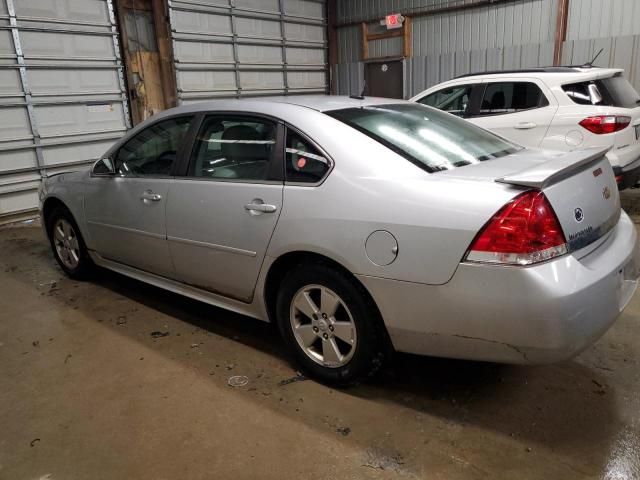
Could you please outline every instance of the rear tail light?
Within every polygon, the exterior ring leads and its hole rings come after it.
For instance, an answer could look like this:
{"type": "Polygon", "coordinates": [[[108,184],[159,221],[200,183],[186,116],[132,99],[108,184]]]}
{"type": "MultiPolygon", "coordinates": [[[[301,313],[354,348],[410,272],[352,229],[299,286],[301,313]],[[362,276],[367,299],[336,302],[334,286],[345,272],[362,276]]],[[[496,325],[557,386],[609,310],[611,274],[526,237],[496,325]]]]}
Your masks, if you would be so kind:
{"type": "Polygon", "coordinates": [[[631,120],[631,118],[627,116],[593,116],[583,119],[579,124],[585,129],[595,134],[607,134],[616,132],[622,130],[628,126],[631,120]]]}
{"type": "Polygon", "coordinates": [[[548,260],[567,253],[566,240],[556,215],[543,192],[536,190],[530,190],[514,198],[492,217],[475,238],[470,247],[466,257],[466,261],[518,265],[528,265],[548,260]]]}

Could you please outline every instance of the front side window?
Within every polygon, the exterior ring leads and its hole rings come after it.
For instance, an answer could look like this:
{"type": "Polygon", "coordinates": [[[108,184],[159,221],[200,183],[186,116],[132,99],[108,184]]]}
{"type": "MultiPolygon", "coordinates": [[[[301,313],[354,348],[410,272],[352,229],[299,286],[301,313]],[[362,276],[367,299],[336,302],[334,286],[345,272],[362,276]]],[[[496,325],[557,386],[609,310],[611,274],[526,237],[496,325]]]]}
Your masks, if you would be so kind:
{"type": "Polygon", "coordinates": [[[213,116],[206,118],[196,139],[192,154],[189,175],[195,177],[224,180],[257,181],[269,179],[270,166],[275,151],[276,137],[276,124],[266,120],[250,118],[213,116]]]}
{"type": "Polygon", "coordinates": [[[293,130],[288,129],[287,133],[285,163],[286,181],[291,182],[314,183],[320,182],[330,168],[330,162],[307,140],[293,130]]]}
{"type": "Polygon", "coordinates": [[[428,172],[435,172],[457,168],[508,155],[522,148],[504,140],[497,136],[466,121],[436,110],[415,104],[393,104],[344,109],[328,112],[329,115],[349,125],[379,142],[428,172]]]}
{"type": "Polygon", "coordinates": [[[433,93],[422,98],[418,102],[458,116],[464,116],[468,107],[471,95],[473,85],[461,85],[446,88],[433,93]]]}
{"type": "Polygon", "coordinates": [[[116,156],[116,172],[122,176],[171,176],[172,168],[177,159],[177,153],[189,127],[192,117],[179,117],[159,122],[145,129],[137,134],[120,148],[116,156]]]}
{"type": "Polygon", "coordinates": [[[502,114],[542,107],[549,105],[548,101],[541,90],[535,83],[529,82],[500,82],[496,83],[491,83],[486,86],[481,105],[480,115],[502,114]]]}

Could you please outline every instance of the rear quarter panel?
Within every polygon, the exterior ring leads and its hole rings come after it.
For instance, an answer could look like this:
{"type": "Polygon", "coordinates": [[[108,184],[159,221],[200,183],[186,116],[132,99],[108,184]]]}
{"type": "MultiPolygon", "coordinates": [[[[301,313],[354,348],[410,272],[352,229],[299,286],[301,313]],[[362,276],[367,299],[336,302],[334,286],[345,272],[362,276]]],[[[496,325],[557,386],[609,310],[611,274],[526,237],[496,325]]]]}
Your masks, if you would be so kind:
{"type": "Polygon", "coordinates": [[[444,284],[451,278],[476,233],[497,210],[519,191],[511,187],[487,181],[452,179],[440,174],[428,174],[385,147],[357,131],[325,115],[316,112],[300,118],[295,126],[307,134],[331,156],[335,163],[334,169],[324,183],[315,187],[286,185],[284,189],[283,209],[267,253],[272,258],[291,251],[310,251],[325,255],[343,265],[353,273],[428,284],[444,284]],[[369,259],[365,250],[365,243],[370,234],[378,229],[390,232],[398,242],[398,256],[389,266],[378,266],[369,259]]]}

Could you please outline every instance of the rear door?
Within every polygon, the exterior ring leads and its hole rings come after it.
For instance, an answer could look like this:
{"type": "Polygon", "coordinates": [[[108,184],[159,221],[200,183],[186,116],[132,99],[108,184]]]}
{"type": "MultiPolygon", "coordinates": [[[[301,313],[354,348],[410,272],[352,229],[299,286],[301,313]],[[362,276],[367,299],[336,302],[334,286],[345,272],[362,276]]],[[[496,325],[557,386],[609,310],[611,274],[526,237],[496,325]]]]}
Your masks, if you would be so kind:
{"type": "Polygon", "coordinates": [[[193,116],[181,116],[157,122],[138,133],[120,148],[113,159],[117,175],[91,175],[86,186],[84,203],[88,229],[92,244],[97,252],[105,258],[164,276],[174,276],[166,239],[165,210],[169,189],[186,134],[193,120],[193,116]]]}
{"type": "Polygon", "coordinates": [[[232,113],[206,116],[192,146],[188,167],[171,184],[167,206],[167,237],[178,280],[202,289],[247,302],[251,301],[258,276],[267,248],[281,211],[283,192],[283,126],[274,120],[258,116],[232,113]]]}
{"type": "Polygon", "coordinates": [[[504,78],[490,79],[484,81],[485,86],[479,105],[470,113],[468,120],[482,127],[490,130],[518,144],[529,147],[538,147],[542,141],[557,109],[557,102],[551,93],[541,81],[531,78],[504,78]]]}

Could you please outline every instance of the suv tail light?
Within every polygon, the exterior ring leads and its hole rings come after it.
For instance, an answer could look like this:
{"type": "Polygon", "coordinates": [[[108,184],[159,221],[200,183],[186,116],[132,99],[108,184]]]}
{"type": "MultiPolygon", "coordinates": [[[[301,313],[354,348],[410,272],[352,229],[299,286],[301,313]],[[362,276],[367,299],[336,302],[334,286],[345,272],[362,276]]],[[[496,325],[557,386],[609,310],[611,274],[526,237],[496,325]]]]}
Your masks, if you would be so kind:
{"type": "Polygon", "coordinates": [[[592,116],[584,119],[579,123],[582,127],[595,134],[604,134],[613,133],[622,130],[628,126],[631,120],[631,118],[627,116],[592,116]]]}
{"type": "Polygon", "coordinates": [[[466,256],[466,261],[518,265],[528,265],[548,260],[567,253],[566,240],[556,215],[543,192],[536,190],[532,190],[523,193],[510,201],[490,219],[473,241],[466,256]]]}

